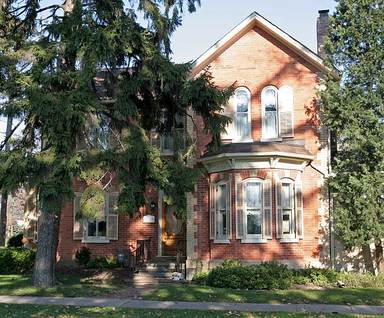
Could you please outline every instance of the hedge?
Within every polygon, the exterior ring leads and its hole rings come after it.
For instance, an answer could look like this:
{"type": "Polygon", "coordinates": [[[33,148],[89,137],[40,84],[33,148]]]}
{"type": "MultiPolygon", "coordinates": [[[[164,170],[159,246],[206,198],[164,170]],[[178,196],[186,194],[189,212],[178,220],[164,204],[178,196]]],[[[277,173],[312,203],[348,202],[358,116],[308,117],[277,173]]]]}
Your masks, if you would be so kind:
{"type": "Polygon", "coordinates": [[[349,272],[338,272],[332,269],[307,268],[303,269],[290,269],[285,265],[275,262],[268,262],[257,265],[252,265],[246,266],[237,261],[229,260],[216,267],[207,273],[203,272],[197,273],[193,279],[194,284],[204,284],[215,287],[252,290],[275,289],[286,289],[290,288],[295,284],[305,285],[310,284],[327,287],[336,287],[338,282],[342,282],[345,287],[356,288],[384,288],[384,273],[380,274],[376,276],[371,274],[361,274],[349,272]]]}
{"type": "Polygon", "coordinates": [[[6,247],[4,248],[0,248],[0,274],[22,274],[31,271],[33,267],[35,258],[35,251],[23,248],[18,248],[6,247]]]}

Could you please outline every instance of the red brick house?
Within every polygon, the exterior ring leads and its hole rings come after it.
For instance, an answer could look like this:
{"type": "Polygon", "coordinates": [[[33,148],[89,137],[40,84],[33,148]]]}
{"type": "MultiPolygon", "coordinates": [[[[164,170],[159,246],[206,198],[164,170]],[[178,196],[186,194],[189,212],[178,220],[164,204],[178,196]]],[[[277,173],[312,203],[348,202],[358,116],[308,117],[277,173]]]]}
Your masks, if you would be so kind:
{"type": "MultiPolygon", "coordinates": [[[[330,261],[330,246],[327,192],[323,184],[328,171],[329,157],[328,132],[316,122],[317,114],[316,90],[319,84],[319,79],[327,70],[319,56],[257,13],[252,13],[196,60],[192,76],[196,76],[209,65],[216,84],[220,87],[227,87],[235,82],[236,89],[224,112],[234,120],[222,137],[224,144],[220,152],[213,153],[206,150],[211,137],[204,134],[201,119],[195,116],[194,120],[200,129],[195,129],[190,119],[184,121],[179,129],[185,129],[198,139],[196,155],[190,165],[202,165],[206,167],[207,174],[199,179],[194,193],[188,193],[187,220],[185,225],[173,215],[172,208],[164,203],[161,190],[147,188],[148,205],[138,212],[135,217],[119,216],[113,213],[116,194],[111,191],[107,197],[106,215],[100,220],[76,220],[73,215],[79,200],[66,204],[62,214],[58,253],[59,261],[71,261],[78,247],[87,246],[96,255],[116,255],[117,250],[135,247],[138,240],[150,239],[151,256],[173,256],[178,248],[184,250],[187,260],[187,267],[189,276],[197,268],[208,268],[226,259],[238,259],[244,262],[256,262],[276,260],[296,267],[327,265],[330,261]]],[[[318,25],[319,55],[328,20],[327,11],[320,11],[318,25]]],[[[170,150],[168,138],[161,138],[160,147],[165,155],[170,150]]],[[[81,192],[81,184],[75,184],[75,192],[81,192]]]]}

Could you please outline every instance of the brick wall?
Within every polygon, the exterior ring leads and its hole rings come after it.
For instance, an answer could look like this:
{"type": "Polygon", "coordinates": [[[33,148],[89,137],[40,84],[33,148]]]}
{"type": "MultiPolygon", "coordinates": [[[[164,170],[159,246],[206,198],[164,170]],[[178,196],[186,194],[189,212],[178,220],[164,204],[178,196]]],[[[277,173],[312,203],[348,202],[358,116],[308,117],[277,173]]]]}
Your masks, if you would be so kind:
{"type": "MultiPolygon", "coordinates": [[[[320,146],[319,131],[317,125],[316,87],[318,83],[318,77],[317,70],[290,49],[283,46],[263,30],[255,27],[228,48],[209,65],[216,84],[220,87],[225,87],[234,83],[236,87],[243,86],[247,87],[251,92],[252,137],[254,141],[260,141],[262,128],[261,113],[261,90],[270,84],[279,87],[287,84],[293,88],[294,98],[294,139],[303,140],[307,149],[315,156],[314,165],[324,165],[321,156],[317,156],[320,146]]],[[[320,199],[323,176],[311,167],[306,167],[303,172],[295,170],[281,170],[253,171],[247,170],[226,172],[220,177],[229,178],[231,174],[240,172],[242,178],[252,175],[267,174],[272,180],[275,174],[292,175],[293,180],[299,172],[302,179],[304,202],[304,239],[294,243],[281,243],[276,237],[276,211],[274,183],[273,184],[273,239],[264,244],[244,243],[236,239],[235,198],[235,178],[232,178],[232,238],[229,244],[215,244],[209,237],[209,179],[214,180],[217,176],[213,175],[200,178],[198,182],[196,191],[197,203],[195,210],[196,233],[197,241],[195,248],[199,259],[213,264],[217,261],[227,259],[239,259],[247,261],[266,261],[277,260],[286,262],[293,266],[301,266],[328,261],[321,258],[323,232],[320,227],[320,199]]],[[[199,129],[197,134],[198,138],[197,155],[201,156],[207,149],[210,138],[199,129]]],[[[202,122],[200,118],[195,118],[198,125],[202,128],[202,122]]]]}
{"type": "MultiPolygon", "coordinates": [[[[73,202],[67,202],[62,211],[60,229],[58,251],[58,263],[68,263],[72,261],[76,250],[83,246],[88,247],[91,251],[93,256],[116,256],[118,249],[128,250],[136,248],[136,240],[151,239],[151,255],[156,257],[158,250],[158,231],[157,214],[155,212],[156,222],[152,224],[144,224],[142,217],[146,212],[147,207],[144,207],[133,216],[123,215],[119,215],[118,230],[119,236],[117,241],[110,241],[110,243],[83,243],[79,240],[73,240],[73,202]]],[[[158,192],[154,189],[148,186],[146,194],[149,202],[154,201],[157,203],[158,197],[158,192]]],[[[81,192],[85,185],[80,182],[74,180],[74,192],[81,192]]]]}

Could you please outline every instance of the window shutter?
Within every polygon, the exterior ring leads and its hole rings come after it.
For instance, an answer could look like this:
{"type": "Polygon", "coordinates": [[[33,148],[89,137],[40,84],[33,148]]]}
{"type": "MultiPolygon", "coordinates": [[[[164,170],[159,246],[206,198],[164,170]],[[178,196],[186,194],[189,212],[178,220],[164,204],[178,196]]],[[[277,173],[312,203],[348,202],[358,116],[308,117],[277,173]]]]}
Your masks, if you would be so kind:
{"type": "Polygon", "coordinates": [[[229,240],[231,237],[232,232],[231,225],[231,200],[231,178],[227,183],[226,191],[227,189],[226,198],[226,226],[228,230],[227,237],[229,240]]]}
{"type": "Polygon", "coordinates": [[[263,188],[263,197],[264,195],[263,202],[263,232],[264,238],[268,239],[272,239],[272,192],[271,179],[265,179],[263,183],[264,187],[263,188]]]}
{"type": "Polygon", "coordinates": [[[216,206],[215,201],[216,197],[215,193],[216,187],[214,184],[211,184],[210,187],[210,239],[215,239],[216,237],[216,206]]]}
{"type": "Polygon", "coordinates": [[[276,236],[277,238],[281,238],[282,236],[282,218],[281,199],[281,184],[280,180],[276,180],[276,189],[275,187],[276,195],[276,236]]]}
{"type": "Polygon", "coordinates": [[[244,220],[243,199],[243,183],[240,179],[237,183],[236,204],[236,237],[238,239],[243,239],[244,237],[244,220]]]}
{"type": "Polygon", "coordinates": [[[280,137],[294,137],[293,116],[294,111],[293,98],[293,92],[291,87],[285,86],[279,89],[279,116],[280,124],[279,122],[280,132],[280,137]]]}
{"type": "Polygon", "coordinates": [[[120,195],[116,192],[110,192],[106,197],[106,217],[108,218],[108,222],[107,235],[110,240],[118,240],[118,216],[117,212],[118,200],[118,195],[120,195]]]}
{"type": "Polygon", "coordinates": [[[296,229],[297,233],[296,234],[299,239],[303,239],[304,233],[304,224],[303,217],[304,219],[303,208],[303,202],[302,187],[301,180],[297,180],[295,183],[295,199],[296,219],[296,229]]]}
{"type": "Polygon", "coordinates": [[[82,218],[76,217],[79,211],[80,207],[80,202],[81,194],[79,193],[75,193],[75,196],[73,200],[73,240],[82,240],[84,236],[84,226],[82,218]]]}

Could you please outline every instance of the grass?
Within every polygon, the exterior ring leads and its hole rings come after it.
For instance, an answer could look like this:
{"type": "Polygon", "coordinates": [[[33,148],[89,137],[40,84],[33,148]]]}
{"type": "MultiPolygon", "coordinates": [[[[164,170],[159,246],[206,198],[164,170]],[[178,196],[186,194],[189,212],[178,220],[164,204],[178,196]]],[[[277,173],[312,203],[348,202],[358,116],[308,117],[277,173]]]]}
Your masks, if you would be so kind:
{"type": "Polygon", "coordinates": [[[284,290],[262,291],[232,290],[234,289],[216,288],[192,284],[188,285],[172,284],[170,285],[163,285],[153,292],[144,296],[145,299],[150,300],[198,301],[229,302],[269,303],[271,304],[284,303],[314,303],[325,304],[380,305],[384,305],[384,289],[374,288],[351,288],[337,289],[315,290],[284,290]]]}
{"type": "Polygon", "coordinates": [[[319,314],[297,313],[251,313],[227,312],[194,311],[190,310],[157,310],[135,309],[111,308],[89,307],[52,306],[32,305],[0,305],[0,317],[5,318],[45,318],[49,317],[62,318],[92,318],[148,318],[153,317],[162,318],[174,318],[178,317],[191,318],[197,318],[201,317],[208,318],[234,317],[251,318],[263,317],[268,318],[281,318],[304,317],[322,318],[329,317],[341,318],[358,317],[370,317],[366,316],[335,314],[319,314]]]}
{"type": "Polygon", "coordinates": [[[30,275],[0,275],[0,295],[27,296],[51,296],[74,297],[86,297],[101,296],[109,294],[116,293],[119,289],[123,287],[122,283],[111,281],[102,282],[98,283],[87,281],[85,276],[70,274],[72,275],[62,275],[58,277],[60,284],[56,285],[55,287],[46,289],[36,288],[32,286],[31,277],[30,275]]]}
{"type": "MultiPolygon", "coordinates": [[[[216,288],[191,284],[187,285],[183,284],[167,284],[160,287],[151,293],[144,295],[144,299],[153,300],[203,301],[251,302],[249,303],[318,303],[323,304],[384,305],[384,289],[376,288],[351,288],[319,290],[286,290],[264,291],[251,291],[216,288]]],[[[123,296],[122,290],[127,287],[126,283],[117,280],[95,281],[90,281],[84,276],[71,274],[59,276],[60,284],[52,288],[42,289],[32,287],[31,277],[26,275],[0,275],[0,295],[29,296],[88,297],[107,296],[119,297],[119,294],[123,296]]]]}

